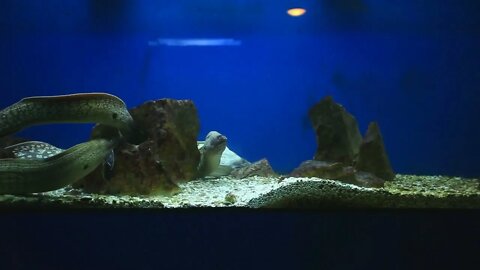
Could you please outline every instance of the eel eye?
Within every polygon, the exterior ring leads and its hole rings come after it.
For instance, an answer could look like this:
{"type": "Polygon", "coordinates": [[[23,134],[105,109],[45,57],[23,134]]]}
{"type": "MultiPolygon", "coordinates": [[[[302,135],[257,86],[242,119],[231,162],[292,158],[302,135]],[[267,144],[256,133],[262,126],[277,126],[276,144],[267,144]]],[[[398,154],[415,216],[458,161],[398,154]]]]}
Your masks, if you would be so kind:
{"type": "Polygon", "coordinates": [[[118,114],[117,113],[113,113],[112,116],[113,119],[117,119],[118,118],[118,114]]]}

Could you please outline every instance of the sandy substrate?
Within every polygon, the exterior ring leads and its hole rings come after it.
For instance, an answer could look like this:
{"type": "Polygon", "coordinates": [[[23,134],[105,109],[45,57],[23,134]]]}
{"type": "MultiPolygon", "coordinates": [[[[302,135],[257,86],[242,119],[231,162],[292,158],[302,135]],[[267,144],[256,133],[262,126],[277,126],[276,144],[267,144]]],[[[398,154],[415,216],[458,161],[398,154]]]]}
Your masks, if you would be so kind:
{"type": "Polygon", "coordinates": [[[365,188],[330,180],[315,178],[287,178],[277,177],[273,178],[255,177],[240,179],[225,178],[198,180],[180,184],[181,192],[171,196],[118,196],[89,194],[76,190],[68,188],[50,192],[24,196],[0,195],[0,206],[4,208],[28,207],[95,208],[160,208],[237,207],[260,208],[268,207],[287,208],[480,208],[480,192],[478,179],[464,179],[456,177],[397,175],[396,180],[386,184],[383,189],[365,188]]]}

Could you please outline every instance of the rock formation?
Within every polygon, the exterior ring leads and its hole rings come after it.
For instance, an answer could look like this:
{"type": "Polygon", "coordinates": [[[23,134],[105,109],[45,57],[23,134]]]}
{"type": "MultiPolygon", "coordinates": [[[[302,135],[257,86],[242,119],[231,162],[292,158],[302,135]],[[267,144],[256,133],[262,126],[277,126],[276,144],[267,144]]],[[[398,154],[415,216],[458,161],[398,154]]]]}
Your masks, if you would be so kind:
{"type": "Polygon", "coordinates": [[[383,144],[383,140],[377,123],[371,123],[363,141],[359,131],[357,122],[353,116],[344,109],[344,107],[334,102],[331,97],[326,97],[310,109],[309,116],[316,134],[317,149],[313,160],[308,160],[304,162],[289,175],[295,177],[316,177],[341,181],[367,187],[383,187],[385,181],[393,180],[395,176],[392,170],[383,144]]]}
{"type": "Polygon", "coordinates": [[[315,132],[317,140],[317,149],[314,158],[315,160],[337,162],[341,162],[345,164],[353,164],[358,152],[362,138],[358,128],[358,125],[354,117],[346,111],[344,107],[334,102],[332,97],[328,96],[312,107],[309,112],[309,116],[315,132]]]}
{"type": "Polygon", "coordinates": [[[395,175],[391,167],[384,145],[383,140],[378,124],[375,122],[371,122],[361,144],[358,157],[355,168],[360,171],[368,172],[380,178],[385,180],[390,181],[394,179],[395,175]]]}
{"type": "MultiPolygon", "coordinates": [[[[106,173],[106,169],[101,166],[88,176],[74,185],[80,187],[89,192],[115,194],[142,194],[173,193],[178,190],[176,182],[194,179],[200,156],[197,146],[197,138],[199,130],[199,122],[196,109],[192,101],[185,100],[161,99],[154,101],[149,101],[129,111],[136,124],[135,133],[129,138],[129,142],[123,142],[115,150],[115,160],[113,171],[106,173]]],[[[103,126],[97,126],[92,133],[95,134],[103,126]]]]}

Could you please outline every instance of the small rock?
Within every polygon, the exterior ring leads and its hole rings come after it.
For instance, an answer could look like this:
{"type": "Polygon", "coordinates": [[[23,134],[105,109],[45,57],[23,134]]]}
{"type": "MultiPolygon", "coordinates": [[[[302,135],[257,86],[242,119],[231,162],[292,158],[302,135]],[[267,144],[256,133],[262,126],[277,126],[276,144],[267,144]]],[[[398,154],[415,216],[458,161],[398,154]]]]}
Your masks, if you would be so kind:
{"type": "Polygon", "coordinates": [[[235,169],[230,173],[232,177],[241,179],[254,176],[263,176],[261,177],[275,176],[277,175],[273,170],[269,163],[267,159],[262,159],[258,161],[248,165],[247,166],[235,169]]]}
{"type": "Polygon", "coordinates": [[[355,167],[358,171],[362,171],[371,173],[374,175],[387,181],[391,181],[396,177],[391,167],[384,145],[381,133],[378,124],[375,122],[371,122],[369,126],[364,138],[361,144],[357,161],[355,167]]]}
{"type": "Polygon", "coordinates": [[[225,202],[228,204],[234,204],[237,200],[237,196],[234,194],[230,192],[231,193],[227,193],[225,197],[225,202]]]}

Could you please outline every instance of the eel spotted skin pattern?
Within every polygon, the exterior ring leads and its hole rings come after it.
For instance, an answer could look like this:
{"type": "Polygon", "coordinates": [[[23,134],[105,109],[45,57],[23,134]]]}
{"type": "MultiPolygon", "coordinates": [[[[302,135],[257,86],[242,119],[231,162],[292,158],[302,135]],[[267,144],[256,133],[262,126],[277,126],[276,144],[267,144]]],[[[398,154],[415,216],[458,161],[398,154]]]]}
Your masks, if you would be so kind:
{"type": "MultiPolygon", "coordinates": [[[[69,95],[37,97],[26,98],[0,111],[0,136],[4,136],[18,131],[31,125],[47,123],[85,123],[90,122],[99,123],[119,129],[123,133],[129,133],[133,124],[133,120],[122,100],[112,95],[104,93],[86,93],[69,95]]],[[[64,187],[84,177],[102,163],[118,142],[118,138],[112,139],[97,138],[74,146],[61,153],[45,159],[22,159],[14,158],[0,159],[0,194],[24,194],[50,191],[64,187]]]]}

